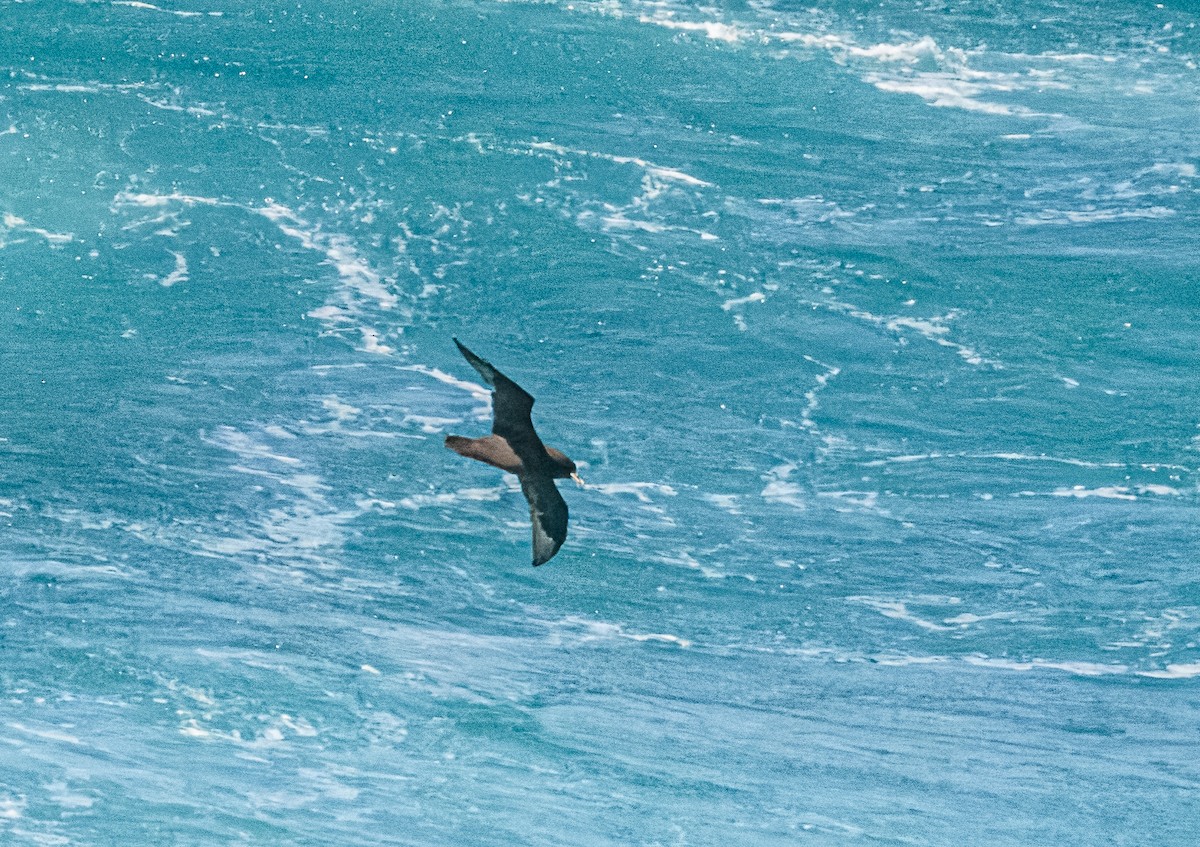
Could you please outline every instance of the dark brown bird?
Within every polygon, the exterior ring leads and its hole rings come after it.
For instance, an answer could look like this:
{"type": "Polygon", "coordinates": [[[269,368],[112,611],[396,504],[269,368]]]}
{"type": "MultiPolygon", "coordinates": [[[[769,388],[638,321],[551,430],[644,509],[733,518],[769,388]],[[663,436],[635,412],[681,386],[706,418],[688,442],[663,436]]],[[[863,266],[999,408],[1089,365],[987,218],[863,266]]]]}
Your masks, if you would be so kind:
{"type": "Polygon", "coordinates": [[[567,536],[568,508],[555,483],[555,478],[571,478],[582,486],[575,463],[560,451],[543,445],[532,424],[531,414],[534,398],[490,364],[473,353],[455,338],[454,342],[462,354],[492,389],[494,421],[491,435],[475,439],[452,435],[445,437],[446,446],[463,456],[483,462],[517,475],[524,495],[530,505],[533,540],[533,565],[538,566],[550,560],[563,544],[567,536]]]}

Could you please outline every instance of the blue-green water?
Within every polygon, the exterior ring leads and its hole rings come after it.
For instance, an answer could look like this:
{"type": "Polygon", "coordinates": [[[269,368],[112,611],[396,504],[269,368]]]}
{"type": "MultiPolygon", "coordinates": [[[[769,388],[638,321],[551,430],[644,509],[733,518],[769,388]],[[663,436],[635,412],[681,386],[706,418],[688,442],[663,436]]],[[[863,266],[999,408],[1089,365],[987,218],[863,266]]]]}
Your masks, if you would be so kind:
{"type": "Polygon", "coordinates": [[[1200,18],[1191,3],[1034,0],[725,3],[308,1],[0,2],[0,843],[18,845],[1193,845],[1200,827],[1200,71],[1200,18]],[[566,486],[572,535],[552,564],[530,569],[528,511],[514,480],[443,449],[443,434],[487,432],[488,405],[452,334],[532,391],[541,435],[580,462],[589,487],[566,486]]]}

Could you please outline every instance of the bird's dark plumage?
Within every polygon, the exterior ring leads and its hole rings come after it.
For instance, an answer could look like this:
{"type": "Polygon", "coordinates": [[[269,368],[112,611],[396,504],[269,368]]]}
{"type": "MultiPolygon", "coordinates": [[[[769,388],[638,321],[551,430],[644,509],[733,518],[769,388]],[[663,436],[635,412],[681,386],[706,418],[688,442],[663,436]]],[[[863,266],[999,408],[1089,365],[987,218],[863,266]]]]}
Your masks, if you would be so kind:
{"type": "Polygon", "coordinates": [[[530,421],[534,398],[493,366],[454,339],[459,350],[492,390],[494,419],[491,436],[474,439],[453,435],[447,436],[446,446],[464,456],[481,461],[517,475],[524,495],[529,502],[533,534],[533,566],[541,565],[553,557],[567,537],[568,508],[557,488],[554,479],[569,477],[579,481],[574,463],[560,451],[544,446],[530,421]]]}

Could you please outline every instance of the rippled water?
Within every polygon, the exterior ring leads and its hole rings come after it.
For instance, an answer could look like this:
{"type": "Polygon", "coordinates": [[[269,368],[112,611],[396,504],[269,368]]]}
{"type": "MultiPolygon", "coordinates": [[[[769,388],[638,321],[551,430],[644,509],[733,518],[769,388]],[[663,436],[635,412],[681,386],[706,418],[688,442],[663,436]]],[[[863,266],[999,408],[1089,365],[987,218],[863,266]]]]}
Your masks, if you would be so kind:
{"type": "Polygon", "coordinates": [[[1190,4],[1040,0],[726,3],[308,2],[0,0],[0,517],[0,842],[17,845],[780,844],[1192,845],[1200,825],[1200,522],[1200,177],[1200,36],[1190,4]],[[453,334],[535,394],[538,431],[580,462],[588,488],[562,487],[572,515],[570,540],[549,566],[530,569],[528,512],[514,479],[445,451],[443,435],[486,433],[491,409],[453,334]]]}

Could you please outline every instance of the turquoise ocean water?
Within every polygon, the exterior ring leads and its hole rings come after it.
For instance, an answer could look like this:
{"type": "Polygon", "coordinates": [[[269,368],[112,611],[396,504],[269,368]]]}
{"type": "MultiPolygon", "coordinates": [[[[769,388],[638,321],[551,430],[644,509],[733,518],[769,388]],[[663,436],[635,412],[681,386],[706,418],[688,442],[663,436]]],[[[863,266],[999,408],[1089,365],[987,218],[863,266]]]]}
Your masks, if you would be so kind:
{"type": "Polygon", "coordinates": [[[358,0],[0,0],[0,845],[1196,845],[1200,814],[1200,12],[1189,2],[998,0],[683,3],[358,0]],[[533,392],[541,435],[580,462],[587,489],[566,485],[571,536],[553,563],[530,569],[528,512],[514,479],[443,449],[443,434],[487,432],[488,398],[450,340],[455,335],[533,392]]]}

